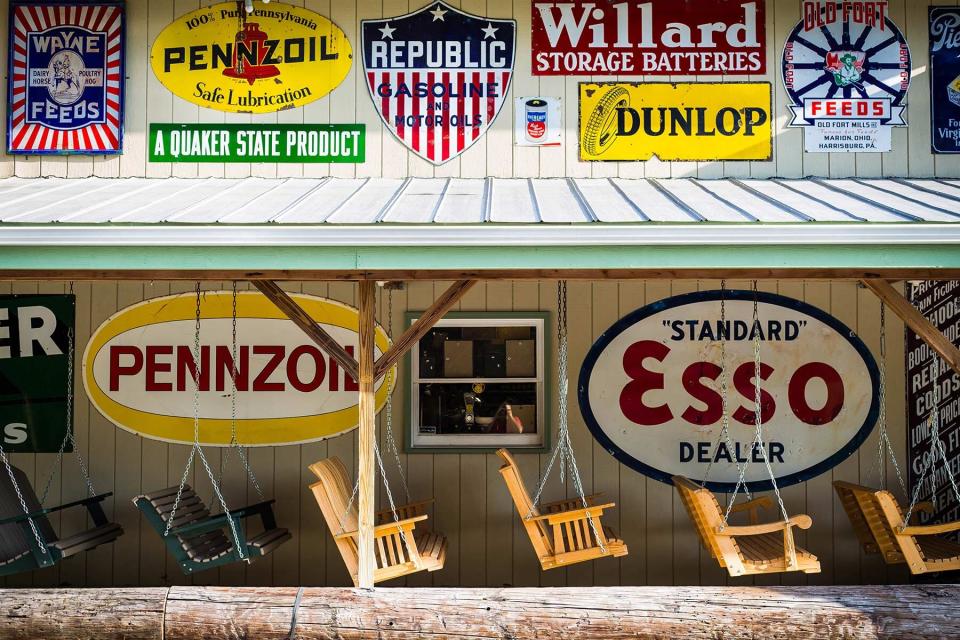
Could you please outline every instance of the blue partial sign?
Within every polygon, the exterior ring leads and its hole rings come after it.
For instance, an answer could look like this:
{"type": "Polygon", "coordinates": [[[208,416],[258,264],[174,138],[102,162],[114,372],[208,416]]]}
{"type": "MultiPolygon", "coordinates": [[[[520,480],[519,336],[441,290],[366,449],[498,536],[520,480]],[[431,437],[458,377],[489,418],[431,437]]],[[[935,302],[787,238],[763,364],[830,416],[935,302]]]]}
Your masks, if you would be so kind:
{"type": "Polygon", "coordinates": [[[929,11],[931,78],[932,149],[935,154],[960,154],[960,7],[931,7],[929,11]]]}

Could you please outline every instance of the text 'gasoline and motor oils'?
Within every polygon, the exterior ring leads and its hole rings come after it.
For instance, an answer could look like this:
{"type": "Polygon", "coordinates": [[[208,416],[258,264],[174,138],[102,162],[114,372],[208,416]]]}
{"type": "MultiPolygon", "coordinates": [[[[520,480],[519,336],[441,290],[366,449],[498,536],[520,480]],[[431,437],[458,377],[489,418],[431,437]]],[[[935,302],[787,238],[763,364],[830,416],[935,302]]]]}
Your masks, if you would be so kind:
{"type": "Polygon", "coordinates": [[[155,75],[174,94],[198,105],[226,112],[265,113],[303,106],[328,94],[346,78],[352,65],[352,48],[343,31],[328,19],[304,8],[290,5],[255,3],[255,10],[249,15],[235,3],[229,1],[185,14],[164,29],[153,44],[151,62],[155,75]]]}
{"type": "Polygon", "coordinates": [[[765,0],[713,0],[706,2],[667,0],[651,0],[644,2],[588,1],[576,0],[563,2],[532,2],[532,69],[534,75],[584,75],[607,74],[661,76],[676,75],[763,75],[766,71],[765,0]]]}
{"type": "Polygon", "coordinates": [[[580,84],[580,126],[581,160],[620,161],[647,160],[655,156],[662,160],[768,160],[772,155],[772,88],[770,83],[731,83],[727,84],[661,83],[628,84],[624,83],[580,84]]]}
{"type": "Polygon", "coordinates": [[[364,69],[374,107],[389,130],[408,148],[431,163],[441,164],[458,156],[481,137],[498,115],[506,99],[515,62],[516,22],[511,20],[500,20],[468,14],[440,1],[407,15],[379,20],[364,20],[361,27],[364,69]]]}

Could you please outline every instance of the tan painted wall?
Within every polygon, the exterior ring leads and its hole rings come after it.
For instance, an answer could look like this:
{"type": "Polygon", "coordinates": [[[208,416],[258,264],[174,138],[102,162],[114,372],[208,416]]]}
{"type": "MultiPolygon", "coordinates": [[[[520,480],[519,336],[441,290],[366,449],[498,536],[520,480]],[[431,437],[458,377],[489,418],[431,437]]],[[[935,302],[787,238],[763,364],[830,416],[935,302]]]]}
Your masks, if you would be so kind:
{"type": "MultiPolygon", "coordinates": [[[[702,549],[673,489],[620,465],[594,442],[576,408],[575,385],[570,386],[572,436],[587,493],[601,491],[618,504],[609,521],[630,546],[631,555],[542,574],[498,474],[498,457],[480,454],[402,455],[414,498],[436,497],[435,527],[449,536],[450,549],[445,570],[411,577],[406,584],[427,586],[722,584],[729,580],[702,549]]],[[[251,566],[232,566],[185,579],[167,555],[157,535],[142,523],[130,497],[178,483],[189,448],[141,439],[112,425],[87,403],[78,377],[76,431],[84,458],[89,461],[97,491],[115,491],[105,507],[127,531],[115,544],[64,562],[60,567],[6,580],[7,585],[149,585],[190,583],[244,585],[346,585],[349,580],[307,486],[313,478],[304,466],[318,459],[335,454],[355,469],[355,432],[321,443],[253,451],[250,457],[267,495],[276,495],[278,522],[292,530],[294,538],[270,557],[251,566]]],[[[858,452],[826,474],[782,491],[789,511],[813,516],[814,528],[798,535],[798,542],[822,558],[823,574],[756,578],[758,584],[898,582],[906,578],[902,570],[888,570],[878,558],[863,557],[830,484],[837,478],[876,486],[880,479],[876,455],[878,436],[875,432],[858,452]]],[[[571,375],[578,373],[583,357],[595,339],[619,318],[642,305],[676,294],[719,287],[716,281],[571,282],[569,296],[571,375]]],[[[851,283],[795,282],[761,282],[761,289],[802,299],[833,314],[856,331],[879,358],[879,304],[872,294],[851,283]]],[[[77,285],[77,352],[81,354],[92,330],[116,311],[147,298],[192,290],[192,283],[102,282],[77,285]]],[[[460,310],[556,311],[556,282],[535,282],[497,282],[478,285],[461,301],[460,310]]],[[[903,326],[891,315],[887,336],[889,384],[888,411],[891,434],[900,461],[905,460],[903,326]]],[[[393,327],[400,328],[406,310],[423,310],[449,283],[420,282],[394,295],[393,327]]],[[[55,478],[52,496],[66,501],[82,497],[84,489],[73,457],[63,462],[64,477],[55,478]]],[[[354,284],[305,283],[288,285],[291,291],[327,296],[353,304],[354,284]]],[[[225,492],[232,504],[257,501],[254,491],[247,488],[235,457],[227,468],[225,492]]],[[[14,462],[41,483],[55,455],[14,455],[14,462]]],[[[0,293],[63,293],[64,283],[0,283],[0,293]]],[[[547,455],[521,454],[517,456],[531,486],[547,463],[547,455]]],[[[394,398],[398,438],[406,424],[403,379],[394,398]]],[[[551,500],[574,494],[553,477],[543,499],[551,500]]],[[[84,525],[76,515],[66,515],[53,523],[67,531],[84,525]]],[[[205,496],[211,493],[202,471],[193,480],[205,496]]],[[[888,484],[897,483],[891,464],[885,463],[888,484]]],[[[380,304],[380,321],[387,324],[385,297],[380,304]]],[[[207,282],[203,288],[229,288],[229,283],[207,282]]],[[[220,451],[209,451],[215,467],[221,463],[220,451]]],[[[748,282],[728,282],[729,287],[749,287],[748,282]]],[[[730,583],[752,583],[747,578],[730,583]]]]}
{"type": "MultiPolygon", "coordinates": [[[[960,176],[960,159],[955,156],[933,156],[930,151],[930,136],[927,10],[928,4],[957,5],[956,0],[890,0],[890,16],[906,34],[913,54],[914,76],[908,100],[908,127],[893,131],[893,152],[886,154],[802,154],[802,131],[788,128],[787,96],[780,83],[779,68],[784,40],[800,18],[801,0],[767,0],[767,76],[742,77],[742,81],[773,81],[776,137],[772,162],[687,162],[579,163],[576,136],[578,83],[591,78],[535,78],[530,73],[530,0],[449,0],[464,10],[493,17],[514,17],[518,22],[518,50],[516,71],[509,101],[490,132],[460,158],[437,168],[407,152],[389,133],[384,134],[365,88],[357,59],[348,79],[329,96],[302,108],[276,114],[252,116],[227,114],[198,107],[172,95],[156,80],[149,65],[149,48],[158,33],[176,16],[212,3],[208,0],[128,0],[126,113],[125,154],[112,158],[71,157],[0,157],[0,176],[142,176],[163,177],[246,176],[287,177],[329,175],[348,177],[388,176],[521,177],[715,177],[886,176],[960,176]],[[145,145],[148,124],[162,122],[349,123],[364,122],[368,128],[367,164],[356,166],[237,164],[147,164],[145,145]],[[536,94],[564,97],[566,133],[562,149],[515,148],[512,143],[512,96],[536,94]]],[[[288,0],[331,18],[345,31],[359,53],[359,19],[405,14],[426,4],[420,0],[288,0]]],[[[0,0],[0,33],[5,34],[9,0],[0,0]]],[[[0,68],[6,70],[6,40],[0,50],[0,68]]],[[[0,88],[0,104],[5,104],[6,82],[0,88]]],[[[698,78],[674,76],[673,81],[690,81],[698,78]]],[[[595,76],[595,81],[615,78],[595,76]]]]}

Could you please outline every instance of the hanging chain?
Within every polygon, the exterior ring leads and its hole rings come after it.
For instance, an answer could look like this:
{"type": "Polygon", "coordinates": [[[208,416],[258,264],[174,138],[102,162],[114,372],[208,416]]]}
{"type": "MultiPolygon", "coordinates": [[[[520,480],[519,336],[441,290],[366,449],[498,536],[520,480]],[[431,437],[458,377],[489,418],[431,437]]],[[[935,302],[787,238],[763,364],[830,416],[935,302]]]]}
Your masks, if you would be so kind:
{"type": "MultiPolygon", "coordinates": [[[[741,468],[745,474],[745,463],[741,464],[736,455],[736,449],[731,437],[729,427],[728,398],[728,381],[726,365],[726,343],[730,335],[727,331],[720,341],[720,354],[721,368],[720,389],[722,400],[722,426],[713,449],[714,455],[712,455],[700,486],[705,489],[713,465],[716,459],[716,452],[719,448],[722,439],[726,445],[729,453],[734,456],[739,472],[741,468]]],[[[726,296],[727,288],[725,279],[721,282],[720,319],[720,326],[717,332],[725,331],[726,323],[726,296]]],[[[750,491],[744,485],[744,491],[747,498],[751,499],[750,491]]],[[[737,494],[733,494],[734,501],[737,494]]]]}
{"type": "Polygon", "coordinates": [[[27,505],[14,475],[12,466],[7,455],[2,445],[2,438],[0,438],[0,460],[2,460],[22,510],[27,517],[27,521],[34,536],[35,541],[41,553],[46,555],[48,552],[46,545],[32,517],[30,517],[31,512],[27,505]]]}
{"type": "MultiPolygon", "coordinates": [[[[70,326],[67,333],[67,371],[66,394],[66,432],[58,451],[56,459],[48,473],[40,498],[41,507],[46,502],[56,471],[60,469],[67,444],[70,444],[77,460],[90,497],[94,497],[96,493],[86,464],[81,454],[74,435],[74,395],[73,391],[75,344],[75,332],[74,327],[70,326]]],[[[69,295],[74,296],[74,284],[72,281],[69,286],[69,295]]]]}
{"type": "MultiPolygon", "coordinates": [[[[404,492],[408,503],[412,502],[411,494],[408,485],[403,466],[393,432],[393,390],[388,383],[387,389],[387,396],[385,408],[385,435],[388,448],[393,455],[404,492]]],[[[392,339],[393,333],[393,289],[388,287],[387,304],[387,327],[392,339]]],[[[387,384],[386,379],[383,384],[387,384]]],[[[389,376],[393,374],[388,372],[389,376]]]]}
{"type": "MultiPolygon", "coordinates": [[[[755,279],[752,286],[753,296],[753,322],[752,329],[754,333],[754,365],[755,437],[753,445],[753,449],[759,448],[774,491],[777,502],[785,522],[789,519],[766,449],[766,444],[763,439],[762,395],[761,384],[761,352],[760,327],[758,308],[758,284],[755,279]]],[[[735,500],[731,500],[728,504],[721,529],[727,526],[735,500]]],[[[734,499],[744,479],[745,467],[741,471],[734,493],[734,499]]]]}
{"type": "Polygon", "coordinates": [[[194,413],[193,417],[194,431],[194,442],[178,490],[173,506],[167,520],[164,538],[170,534],[188,477],[195,458],[199,457],[210,480],[215,494],[219,501],[223,514],[226,518],[232,534],[239,559],[246,560],[245,552],[241,544],[237,526],[227,506],[214,473],[200,445],[200,400],[201,354],[200,336],[201,326],[201,285],[198,280],[196,287],[194,347],[193,351],[194,369],[194,413]]]}
{"type": "Polygon", "coordinates": [[[886,375],[887,356],[886,335],[886,317],[885,304],[881,302],[880,313],[880,355],[881,359],[879,392],[880,414],[879,421],[880,435],[878,446],[877,466],[880,474],[880,490],[886,490],[886,475],[884,467],[884,453],[888,454],[891,460],[904,496],[909,494],[891,442],[889,436],[886,415],[886,394],[887,390],[886,375]]]}

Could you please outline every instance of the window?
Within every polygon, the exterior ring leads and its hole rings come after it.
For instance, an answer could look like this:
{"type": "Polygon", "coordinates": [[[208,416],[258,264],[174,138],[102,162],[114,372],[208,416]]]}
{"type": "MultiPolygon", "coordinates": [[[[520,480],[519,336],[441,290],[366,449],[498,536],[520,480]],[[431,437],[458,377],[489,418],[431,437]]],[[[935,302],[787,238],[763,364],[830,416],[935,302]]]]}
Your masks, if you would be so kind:
{"type": "Polygon", "coordinates": [[[411,424],[409,444],[411,449],[444,448],[466,449],[473,448],[520,447],[541,448],[545,446],[546,422],[544,376],[545,328],[546,314],[529,313],[522,316],[485,315],[479,317],[454,314],[442,320],[423,337],[411,352],[411,424]]]}

